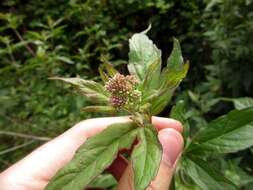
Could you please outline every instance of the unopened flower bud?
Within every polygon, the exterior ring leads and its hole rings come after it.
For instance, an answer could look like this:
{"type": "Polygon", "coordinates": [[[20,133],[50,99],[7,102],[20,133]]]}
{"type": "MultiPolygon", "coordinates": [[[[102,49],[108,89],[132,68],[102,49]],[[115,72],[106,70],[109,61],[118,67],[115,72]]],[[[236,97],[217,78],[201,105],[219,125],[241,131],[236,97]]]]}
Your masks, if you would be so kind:
{"type": "Polygon", "coordinates": [[[112,95],[110,98],[110,102],[113,107],[119,108],[125,105],[125,104],[127,100],[127,98],[119,96],[112,95]]]}
{"type": "Polygon", "coordinates": [[[137,90],[135,90],[138,83],[138,81],[135,76],[129,75],[125,76],[118,73],[112,78],[110,79],[109,80],[105,85],[106,90],[111,93],[111,96],[110,101],[113,107],[118,107],[118,108],[123,106],[128,103],[130,104],[134,104],[134,100],[135,101],[139,99],[141,95],[139,91],[137,90]]]}

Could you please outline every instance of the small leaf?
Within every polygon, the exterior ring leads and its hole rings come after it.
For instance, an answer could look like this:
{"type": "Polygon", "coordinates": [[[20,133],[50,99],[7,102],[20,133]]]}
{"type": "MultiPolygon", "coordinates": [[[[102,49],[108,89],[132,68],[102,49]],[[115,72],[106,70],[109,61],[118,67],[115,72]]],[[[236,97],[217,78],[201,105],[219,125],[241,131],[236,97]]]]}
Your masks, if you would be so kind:
{"type": "Polygon", "coordinates": [[[69,57],[62,56],[58,56],[55,58],[63,62],[70,64],[74,64],[75,62],[68,58],[69,57]]]}
{"type": "Polygon", "coordinates": [[[111,164],[116,157],[118,153],[118,151],[124,148],[130,148],[132,144],[136,137],[137,130],[136,129],[137,127],[134,123],[131,122],[127,123],[123,123],[113,124],[97,135],[90,138],[81,146],[75,155],[73,159],[55,175],[48,185],[45,190],[82,190],[86,187],[101,173],[111,164]]]}
{"type": "Polygon", "coordinates": [[[239,110],[250,107],[253,107],[253,98],[248,97],[244,97],[242,98],[236,98],[232,99],[233,103],[234,103],[234,107],[239,110]]]}
{"type": "Polygon", "coordinates": [[[102,75],[107,75],[108,73],[108,77],[112,78],[114,75],[118,73],[118,71],[113,67],[114,66],[109,63],[106,62],[104,63],[103,64],[99,66],[100,72],[101,72],[105,73],[102,75]]]}
{"type": "Polygon", "coordinates": [[[226,153],[235,152],[249,147],[253,145],[253,140],[252,136],[253,132],[253,108],[247,108],[242,110],[234,110],[230,112],[226,115],[222,116],[208,124],[207,128],[203,130],[194,138],[190,147],[188,151],[202,152],[215,153],[226,153]]]}
{"type": "Polygon", "coordinates": [[[159,141],[157,136],[157,132],[153,126],[151,125],[147,125],[147,126],[139,128],[138,133],[138,137],[139,143],[135,146],[131,156],[131,160],[133,165],[134,175],[134,182],[135,190],[145,190],[146,188],[153,179],[157,174],[161,159],[162,153],[162,149],[159,141]]]}
{"type": "Polygon", "coordinates": [[[49,78],[55,80],[60,80],[72,85],[77,88],[81,95],[85,96],[87,99],[95,103],[101,102],[102,103],[108,103],[109,99],[109,96],[102,85],[93,81],[81,79],[82,78],[68,78],[52,77],[54,78],[49,78]]]}
{"type": "Polygon", "coordinates": [[[184,170],[199,187],[204,190],[225,190],[223,189],[235,190],[237,189],[235,185],[221,174],[214,170],[213,168],[209,167],[209,163],[205,161],[195,157],[188,157],[183,160],[184,170]]]}
{"type": "Polygon", "coordinates": [[[116,113],[117,111],[114,107],[110,106],[87,106],[81,109],[81,110],[85,112],[93,112],[108,113],[116,113]]]}
{"type": "Polygon", "coordinates": [[[105,73],[101,67],[99,67],[98,70],[101,78],[104,83],[105,83],[109,80],[109,76],[105,73]]]}
{"type": "MultiPolygon", "coordinates": [[[[129,41],[130,50],[129,55],[129,60],[128,69],[130,73],[130,74],[134,75],[141,81],[143,81],[145,77],[146,73],[148,69],[151,64],[157,61],[160,62],[161,58],[161,52],[153,43],[147,36],[145,33],[138,33],[133,35],[131,39],[129,41]]],[[[154,73],[154,77],[158,77],[160,73],[160,69],[155,69],[158,71],[156,75],[154,73]]],[[[159,67],[161,67],[160,64],[159,67]]]]}

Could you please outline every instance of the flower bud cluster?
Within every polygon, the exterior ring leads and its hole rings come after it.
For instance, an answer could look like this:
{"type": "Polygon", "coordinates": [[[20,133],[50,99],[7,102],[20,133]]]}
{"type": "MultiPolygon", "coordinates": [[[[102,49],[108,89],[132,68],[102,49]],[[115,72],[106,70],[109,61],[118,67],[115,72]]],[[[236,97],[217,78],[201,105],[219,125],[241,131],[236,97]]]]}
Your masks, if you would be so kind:
{"type": "Polygon", "coordinates": [[[137,89],[136,91],[136,87],[138,83],[137,79],[134,76],[130,75],[125,76],[118,73],[113,78],[109,79],[109,80],[105,85],[106,90],[111,93],[111,96],[110,101],[113,107],[119,108],[125,105],[126,104],[130,104],[140,98],[141,94],[137,89]]]}

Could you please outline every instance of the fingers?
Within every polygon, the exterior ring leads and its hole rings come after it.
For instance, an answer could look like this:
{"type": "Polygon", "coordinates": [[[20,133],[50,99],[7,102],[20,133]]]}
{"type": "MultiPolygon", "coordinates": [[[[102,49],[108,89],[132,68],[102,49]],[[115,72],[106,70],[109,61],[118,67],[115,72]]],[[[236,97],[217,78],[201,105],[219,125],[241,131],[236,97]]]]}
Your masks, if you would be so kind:
{"type": "MultiPolygon", "coordinates": [[[[73,155],[80,145],[84,143],[87,138],[92,136],[100,132],[110,125],[116,123],[128,122],[130,121],[129,117],[109,117],[105,118],[90,119],[81,122],[70,129],[61,135],[40,147],[8,169],[0,174],[2,179],[6,179],[6,175],[8,177],[8,181],[17,181],[17,179],[22,182],[23,185],[29,184],[30,186],[32,180],[36,184],[36,188],[41,187],[43,188],[50,179],[54,176],[56,172],[72,159],[73,155]]],[[[159,130],[163,129],[165,125],[180,131],[182,130],[179,125],[175,120],[165,119],[161,119],[158,117],[153,117],[152,120],[154,124],[157,128],[159,130]]],[[[125,166],[123,170],[118,172],[121,176],[125,166]]]]}
{"type": "MultiPolygon", "coordinates": [[[[169,187],[174,171],[176,163],[181,153],[183,146],[183,139],[180,133],[174,129],[168,128],[159,131],[159,135],[158,135],[161,145],[162,143],[163,152],[162,159],[158,173],[156,177],[151,183],[147,189],[158,190],[167,190],[169,187]]],[[[133,190],[133,173],[131,165],[129,165],[125,171],[122,177],[119,182],[118,188],[116,189],[121,190],[133,190]]]]}
{"type": "Polygon", "coordinates": [[[172,128],[181,133],[183,132],[183,128],[182,124],[178,121],[173,119],[161,117],[153,116],[152,118],[152,122],[154,126],[159,130],[157,131],[167,128],[172,128]]]}
{"type": "Polygon", "coordinates": [[[7,183],[11,184],[15,182],[20,183],[24,186],[30,187],[32,183],[31,189],[43,189],[49,180],[54,176],[56,172],[72,159],[75,152],[82,143],[84,143],[87,138],[100,132],[108,126],[114,123],[128,122],[130,118],[126,117],[117,117],[113,118],[103,118],[86,120],[76,125],[61,135],[47,143],[43,145],[21,160],[0,174],[0,185],[2,178],[7,183]]]}

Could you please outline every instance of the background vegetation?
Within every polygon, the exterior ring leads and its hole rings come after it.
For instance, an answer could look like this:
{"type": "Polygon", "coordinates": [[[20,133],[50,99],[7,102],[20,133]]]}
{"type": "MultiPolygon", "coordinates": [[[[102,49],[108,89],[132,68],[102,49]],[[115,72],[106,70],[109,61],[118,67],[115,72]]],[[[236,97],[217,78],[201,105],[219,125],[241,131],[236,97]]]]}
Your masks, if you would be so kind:
{"type": "MultiPolygon", "coordinates": [[[[56,136],[79,121],[89,117],[96,116],[80,112],[80,108],[88,104],[83,98],[73,95],[70,88],[58,82],[47,80],[52,76],[60,76],[64,77],[77,76],[96,80],[98,75],[97,68],[103,60],[108,60],[124,73],[128,50],[128,38],[134,33],[146,29],[149,23],[153,23],[149,35],[162,51],[166,53],[162,56],[167,58],[172,48],[172,35],[180,40],[185,59],[189,59],[191,64],[187,78],[176,92],[174,100],[184,100],[190,124],[194,128],[201,128],[209,121],[231,110],[233,106],[229,98],[246,97],[253,97],[253,63],[252,59],[253,51],[253,0],[186,0],[151,0],[124,0],[46,0],[42,1],[16,0],[2,0],[0,6],[0,148],[0,170],[4,169],[45,141],[56,136]]],[[[252,188],[253,162],[252,156],[253,149],[249,149],[226,156],[227,168],[224,173],[237,181],[243,189],[252,188]]],[[[171,107],[169,107],[160,115],[168,117],[171,107]]]]}

